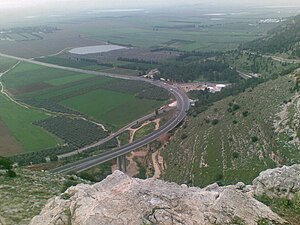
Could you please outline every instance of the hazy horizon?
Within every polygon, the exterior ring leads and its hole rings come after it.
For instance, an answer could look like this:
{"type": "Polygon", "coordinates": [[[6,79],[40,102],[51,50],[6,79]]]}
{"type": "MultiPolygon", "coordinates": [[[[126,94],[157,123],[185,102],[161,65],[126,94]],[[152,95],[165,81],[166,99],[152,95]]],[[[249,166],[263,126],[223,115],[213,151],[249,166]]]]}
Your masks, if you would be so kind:
{"type": "Polygon", "coordinates": [[[265,1],[255,0],[254,1],[248,0],[209,0],[211,1],[203,0],[171,0],[162,1],[160,0],[145,1],[137,0],[114,0],[110,1],[98,0],[1,0],[0,7],[0,23],[1,27],[5,27],[16,26],[20,24],[29,24],[33,23],[33,19],[38,18],[34,21],[38,23],[41,17],[45,18],[66,16],[67,17],[73,14],[79,15],[84,14],[93,14],[93,11],[98,14],[104,12],[118,12],[118,9],[126,9],[145,10],[145,12],[156,12],[159,10],[160,12],[175,13],[187,11],[201,11],[211,13],[240,12],[258,8],[268,8],[272,10],[274,7],[274,12],[281,12],[280,8],[285,8],[285,11],[290,11],[290,14],[296,14],[300,13],[300,4],[299,0],[289,0],[285,1],[281,0],[269,0],[265,1]],[[169,9],[173,7],[173,11],[169,9]]]}
{"type": "Polygon", "coordinates": [[[114,0],[109,2],[102,0],[42,0],[44,1],[36,0],[2,0],[0,4],[0,10],[6,10],[31,9],[35,9],[42,8],[50,10],[63,10],[70,9],[68,10],[80,9],[82,10],[92,8],[104,9],[127,8],[137,8],[160,7],[184,5],[188,6],[197,4],[198,5],[202,4],[205,6],[212,5],[220,6],[220,5],[253,6],[253,7],[260,6],[300,6],[299,0],[289,0],[285,1],[281,0],[269,0],[265,1],[255,0],[226,0],[213,0],[209,1],[205,0],[190,0],[186,1],[182,0],[168,0],[164,1],[158,0],[147,1],[133,0],[128,0],[125,2],[122,0],[114,0]]]}

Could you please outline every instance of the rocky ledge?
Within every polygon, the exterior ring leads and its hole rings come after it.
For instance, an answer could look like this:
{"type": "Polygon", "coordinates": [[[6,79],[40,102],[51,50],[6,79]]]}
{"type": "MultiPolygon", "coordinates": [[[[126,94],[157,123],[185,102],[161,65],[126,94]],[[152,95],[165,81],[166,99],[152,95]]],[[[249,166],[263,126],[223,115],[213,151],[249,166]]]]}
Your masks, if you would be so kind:
{"type": "Polygon", "coordinates": [[[224,187],[220,187],[216,184],[211,185],[203,189],[176,184],[154,179],[140,180],[142,179],[131,178],[119,171],[115,172],[104,180],[93,185],[81,184],[70,188],[63,194],[57,197],[50,199],[40,214],[32,219],[31,224],[34,225],[44,224],[42,225],[53,224],[59,225],[66,224],[80,225],[109,224],[194,224],[257,224],[263,221],[269,221],[273,224],[283,224],[286,222],[281,218],[268,207],[254,198],[255,194],[265,194],[271,196],[285,196],[292,197],[293,194],[300,190],[300,165],[295,165],[291,167],[285,167],[264,171],[254,180],[253,185],[245,185],[241,183],[234,185],[224,187]]]}

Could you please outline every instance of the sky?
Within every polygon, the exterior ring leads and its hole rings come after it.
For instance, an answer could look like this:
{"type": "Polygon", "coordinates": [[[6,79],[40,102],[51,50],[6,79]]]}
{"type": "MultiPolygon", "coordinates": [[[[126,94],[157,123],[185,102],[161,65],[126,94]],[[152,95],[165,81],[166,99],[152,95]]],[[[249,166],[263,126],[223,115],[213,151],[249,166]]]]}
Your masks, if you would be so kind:
{"type": "Polygon", "coordinates": [[[154,9],[164,11],[166,10],[172,12],[171,7],[177,7],[177,9],[181,10],[185,7],[189,9],[207,9],[221,11],[226,8],[232,10],[236,7],[238,9],[253,7],[266,7],[282,6],[289,7],[297,6],[294,8],[300,9],[300,0],[0,0],[0,25],[9,27],[14,25],[15,22],[24,22],[24,18],[27,19],[37,18],[51,16],[65,16],[80,12],[86,12],[102,10],[131,9],[143,9],[147,10],[151,8],[154,9]]]}
{"type": "Polygon", "coordinates": [[[159,6],[178,5],[207,4],[226,5],[286,5],[286,6],[293,5],[300,5],[300,0],[0,0],[0,9],[10,10],[19,9],[47,8],[50,9],[64,9],[68,8],[73,9],[79,8],[78,9],[90,8],[94,7],[106,9],[113,8],[141,8],[154,6],[161,7],[159,6]]]}

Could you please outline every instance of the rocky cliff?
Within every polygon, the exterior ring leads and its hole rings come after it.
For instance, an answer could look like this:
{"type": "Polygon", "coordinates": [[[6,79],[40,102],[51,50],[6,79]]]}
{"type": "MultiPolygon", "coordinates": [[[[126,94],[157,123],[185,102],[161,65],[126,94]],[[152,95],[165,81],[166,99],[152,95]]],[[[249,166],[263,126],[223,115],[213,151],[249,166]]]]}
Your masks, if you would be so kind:
{"type": "Polygon", "coordinates": [[[263,172],[254,180],[253,185],[244,185],[242,182],[232,186],[220,187],[216,184],[211,185],[203,189],[170,183],[159,180],[151,179],[143,180],[129,177],[118,170],[101,182],[93,185],[80,184],[74,187],[69,188],[65,193],[57,197],[50,199],[39,216],[34,217],[31,222],[31,225],[62,224],[84,225],[105,224],[194,224],[266,224],[265,221],[272,221],[272,224],[284,224],[285,221],[264,204],[258,201],[253,197],[255,194],[260,195],[264,194],[270,196],[287,196],[291,198],[300,190],[300,165],[293,166],[274,169],[263,172]]]}

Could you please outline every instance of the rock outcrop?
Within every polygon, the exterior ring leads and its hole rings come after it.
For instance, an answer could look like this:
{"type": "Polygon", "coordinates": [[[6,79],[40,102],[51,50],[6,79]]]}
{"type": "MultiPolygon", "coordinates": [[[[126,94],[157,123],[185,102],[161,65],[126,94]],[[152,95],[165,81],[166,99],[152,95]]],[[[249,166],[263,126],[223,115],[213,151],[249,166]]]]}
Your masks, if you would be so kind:
{"type": "Polygon", "coordinates": [[[253,187],[255,195],[259,196],[264,194],[270,197],[283,198],[281,197],[289,198],[293,198],[295,194],[300,192],[300,165],[296,164],[292,166],[284,166],[280,168],[273,169],[269,169],[260,173],[260,174],[253,182],[253,187]]]}
{"type": "Polygon", "coordinates": [[[84,225],[105,224],[191,224],[256,224],[262,220],[272,221],[282,225],[285,221],[272,211],[267,206],[253,198],[253,193],[258,195],[265,194],[272,196],[286,196],[290,197],[300,189],[300,165],[295,165],[290,167],[285,167],[268,170],[261,173],[260,176],[253,181],[253,185],[245,185],[241,183],[234,185],[224,187],[220,187],[216,184],[211,185],[203,189],[170,183],[164,181],[152,179],[143,180],[129,177],[121,172],[116,171],[101,182],[93,185],[82,184],[69,188],[65,193],[60,196],[50,199],[40,215],[33,218],[31,222],[32,225],[63,224],[84,225]]]}

